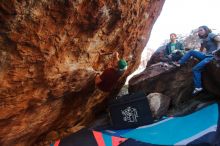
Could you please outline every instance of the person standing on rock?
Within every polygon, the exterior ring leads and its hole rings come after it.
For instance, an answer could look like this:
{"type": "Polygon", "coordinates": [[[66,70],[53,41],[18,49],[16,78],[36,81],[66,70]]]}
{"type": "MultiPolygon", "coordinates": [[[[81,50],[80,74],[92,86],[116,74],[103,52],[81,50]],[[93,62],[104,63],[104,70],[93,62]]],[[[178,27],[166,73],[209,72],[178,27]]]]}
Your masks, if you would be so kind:
{"type": "Polygon", "coordinates": [[[213,60],[214,58],[215,53],[220,50],[220,36],[213,33],[212,32],[207,26],[200,26],[198,29],[198,35],[201,40],[201,46],[200,51],[192,50],[191,50],[188,52],[179,60],[178,64],[175,65],[179,66],[184,64],[192,57],[197,58],[200,62],[193,67],[192,72],[193,70],[194,84],[195,88],[192,94],[195,95],[202,91],[203,89],[201,81],[201,72],[207,64],[213,60]],[[205,53],[204,50],[204,49],[206,49],[205,53]]]}
{"type": "Polygon", "coordinates": [[[108,68],[104,70],[104,72],[100,75],[98,74],[95,79],[95,83],[98,88],[104,92],[110,92],[119,79],[123,74],[127,68],[127,62],[123,59],[119,59],[119,53],[117,52],[115,52],[114,55],[113,65],[108,66],[108,68]]]}
{"type": "Polygon", "coordinates": [[[178,41],[177,40],[177,35],[175,33],[171,33],[170,36],[170,42],[166,45],[165,52],[166,62],[167,60],[170,64],[173,60],[174,62],[179,61],[179,59],[183,56],[184,52],[184,49],[183,44],[178,41]]]}

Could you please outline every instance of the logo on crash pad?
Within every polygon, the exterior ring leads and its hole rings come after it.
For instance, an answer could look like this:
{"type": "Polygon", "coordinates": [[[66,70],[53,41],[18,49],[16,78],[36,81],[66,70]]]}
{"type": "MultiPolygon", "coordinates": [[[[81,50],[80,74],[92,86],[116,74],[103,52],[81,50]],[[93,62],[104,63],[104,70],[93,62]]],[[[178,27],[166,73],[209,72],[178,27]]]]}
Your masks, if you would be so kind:
{"type": "Polygon", "coordinates": [[[128,107],[123,110],[121,110],[121,112],[123,116],[123,121],[128,122],[137,122],[138,112],[137,114],[137,109],[136,108],[128,107]]]}

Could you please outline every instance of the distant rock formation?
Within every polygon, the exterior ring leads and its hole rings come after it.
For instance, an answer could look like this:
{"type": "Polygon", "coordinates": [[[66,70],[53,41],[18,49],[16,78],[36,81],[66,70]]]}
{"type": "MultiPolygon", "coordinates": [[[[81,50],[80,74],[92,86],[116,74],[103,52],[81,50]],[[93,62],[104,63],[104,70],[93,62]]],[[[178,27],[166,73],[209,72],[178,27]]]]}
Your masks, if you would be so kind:
{"type": "MultiPolygon", "coordinates": [[[[120,1],[100,0],[93,1],[89,0],[72,1],[68,0],[52,0],[48,1],[42,0],[23,1],[1,0],[0,5],[0,94],[0,146],[31,146],[45,140],[50,140],[55,134],[57,138],[64,136],[65,130],[71,128],[73,131],[94,121],[101,111],[105,110],[106,100],[110,97],[115,96],[124,83],[127,76],[137,68],[140,62],[141,54],[149,38],[150,31],[162,8],[165,0],[139,0],[135,1],[131,0],[120,1]],[[129,68],[122,78],[115,86],[115,90],[111,93],[102,93],[95,89],[94,82],[95,73],[102,71],[111,60],[113,51],[118,51],[121,57],[125,58],[129,64],[129,68]],[[59,133],[57,137],[56,132],[59,133]]],[[[44,143],[41,145],[49,145],[49,143],[44,143]]]]}

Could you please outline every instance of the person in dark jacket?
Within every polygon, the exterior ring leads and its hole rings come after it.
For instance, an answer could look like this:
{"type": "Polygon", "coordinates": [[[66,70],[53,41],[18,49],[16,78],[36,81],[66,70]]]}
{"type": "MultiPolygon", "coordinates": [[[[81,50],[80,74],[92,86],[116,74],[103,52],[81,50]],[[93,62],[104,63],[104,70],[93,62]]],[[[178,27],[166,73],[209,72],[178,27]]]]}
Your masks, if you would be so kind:
{"type": "Polygon", "coordinates": [[[118,52],[115,52],[114,56],[114,61],[113,65],[104,70],[102,74],[96,76],[95,83],[98,88],[104,92],[110,92],[113,88],[114,86],[127,68],[127,62],[123,59],[119,59],[119,55],[118,52]]]}
{"type": "Polygon", "coordinates": [[[172,62],[172,61],[176,62],[177,61],[182,57],[184,53],[184,49],[183,44],[178,41],[177,40],[177,35],[175,33],[171,33],[170,36],[170,42],[166,45],[165,52],[165,57],[167,58],[168,62],[172,62]]]}
{"type": "Polygon", "coordinates": [[[201,40],[201,46],[200,51],[192,50],[191,50],[184,55],[179,61],[176,65],[179,66],[185,63],[192,57],[194,57],[200,60],[200,62],[193,67],[192,72],[193,70],[194,84],[195,88],[192,94],[195,95],[202,91],[203,89],[201,79],[201,72],[207,64],[213,60],[214,58],[215,53],[219,51],[220,49],[220,36],[213,33],[212,32],[207,26],[200,26],[198,29],[198,35],[201,40]],[[204,52],[205,48],[207,50],[204,52]]]}

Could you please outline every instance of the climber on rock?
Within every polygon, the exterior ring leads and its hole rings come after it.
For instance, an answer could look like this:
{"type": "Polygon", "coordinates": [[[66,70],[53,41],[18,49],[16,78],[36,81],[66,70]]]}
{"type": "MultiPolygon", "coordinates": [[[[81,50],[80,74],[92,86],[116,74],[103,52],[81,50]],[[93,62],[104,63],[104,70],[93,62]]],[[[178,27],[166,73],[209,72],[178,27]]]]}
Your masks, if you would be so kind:
{"type": "Polygon", "coordinates": [[[166,58],[165,57],[164,61],[170,63],[179,61],[179,60],[183,55],[185,51],[184,50],[183,44],[178,41],[177,40],[177,35],[175,33],[171,33],[170,36],[170,41],[166,46],[165,50],[165,54],[164,54],[166,58]]]}
{"type": "Polygon", "coordinates": [[[201,46],[200,51],[192,50],[191,50],[184,55],[178,62],[176,65],[176,66],[180,66],[185,63],[192,57],[193,57],[197,58],[200,62],[193,67],[192,72],[193,70],[194,84],[195,88],[192,94],[195,95],[202,91],[203,89],[201,79],[201,72],[207,64],[213,60],[216,52],[220,51],[220,36],[213,33],[212,32],[207,26],[200,26],[198,29],[198,35],[201,40],[201,46]],[[206,50],[204,53],[204,49],[206,50]]]}
{"type": "Polygon", "coordinates": [[[114,53],[113,64],[110,63],[107,69],[105,69],[101,75],[99,74],[97,75],[95,79],[95,83],[98,88],[104,92],[110,92],[119,79],[123,74],[127,68],[127,63],[124,59],[120,59],[119,57],[119,53],[117,52],[114,53]]]}

